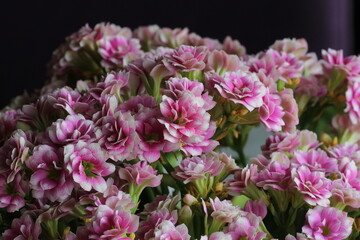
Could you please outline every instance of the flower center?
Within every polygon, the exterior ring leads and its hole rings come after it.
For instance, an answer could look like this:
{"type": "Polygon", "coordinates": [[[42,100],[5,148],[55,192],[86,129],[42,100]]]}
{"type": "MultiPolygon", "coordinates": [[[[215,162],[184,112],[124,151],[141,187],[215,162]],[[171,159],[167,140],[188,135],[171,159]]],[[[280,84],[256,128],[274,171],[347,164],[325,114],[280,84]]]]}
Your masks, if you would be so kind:
{"type": "Polygon", "coordinates": [[[91,171],[95,170],[94,169],[94,164],[90,162],[84,161],[82,162],[84,169],[84,171],[87,177],[93,177],[97,176],[97,174],[91,171]]]}

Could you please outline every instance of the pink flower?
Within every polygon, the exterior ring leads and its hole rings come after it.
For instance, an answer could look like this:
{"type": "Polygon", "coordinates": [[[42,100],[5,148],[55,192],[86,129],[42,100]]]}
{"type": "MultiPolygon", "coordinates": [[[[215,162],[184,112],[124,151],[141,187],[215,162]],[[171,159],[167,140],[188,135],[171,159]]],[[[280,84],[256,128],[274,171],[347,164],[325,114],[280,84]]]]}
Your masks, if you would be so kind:
{"type": "Polygon", "coordinates": [[[71,193],[73,189],[74,185],[70,175],[67,172],[63,160],[64,158],[62,152],[50,146],[46,145],[40,145],[35,147],[32,155],[27,162],[27,166],[33,171],[29,183],[32,190],[32,195],[34,198],[41,199],[44,197],[48,198],[51,202],[58,201],[64,201],[71,193]]]}
{"type": "Polygon", "coordinates": [[[265,238],[267,234],[258,230],[261,219],[255,215],[251,213],[246,214],[238,217],[235,221],[231,223],[226,227],[224,232],[231,235],[233,240],[234,239],[238,239],[245,238],[251,240],[260,240],[265,238]]]}
{"type": "Polygon", "coordinates": [[[283,107],[279,104],[281,104],[281,100],[279,96],[274,94],[270,94],[267,90],[267,92],[263,98],[263,105],[259,107],[259,109],[260,121],[265,125],[267,130],[270,131],[280,131],[282,127],[282,126],[286,125],[282,118],[285,114],[283,107]]]}
{"type": "Polygon", "coordinates": [[[18,111],[17,110],[9,109],[8,110],[4,112],[0,112],[0,144],[2,144],[11,134],[16,128],[16,116],[18,113],[18,111]]]}
{"type": "Polygon", "coordinates": [[[211,213],[211,217],[220,223],[230,223],[234,221],[237,217],[241,215],[242,211],[241,210],[238,206],[234,206],[229,200],[225,200],[221,201],[217,196],[214,200],[210,198],[210,202],[213,212],[211,213]]]}
{"type": "Polygon", "coordinates": [[[93,217],[91,222],[87,224],[86,229],[81,232],[77,234],[81,240],[90,239],[122,239],[131,240],[131,238],[126,236],[126,234],[136,232],[138,228],[139,224],[139,217],[128,212],[121,210],[116,210],[112,209],[105,205],[102,205],[97,208],[95,215],[93,217]]]}
{"type": "Polygon", "coordinates": [[[318,206],[313,209],[309,209],[306,215],[306,219],[308,224],[303,227],[302,230],[307,236],[316,239],[320,239],[337,240],[346,239],[350,235],[352,230],[352,226],[354,219],[347,217],[347,213],[332,207],[326,207],[318,206]]]}
{"type": "Polygon", "coordinates": [[[300,143],[298,136],[296,134],[284,133],[275,133],[267,138],[265,143],[261,148],[262,152],[265,157],[270,158],[271,154],[275,152],[282,152],[293,153],[298,147],[300,143]]]}
{"type": "Polygon", "coordinates": [[[18,218],[17,218],[12,221],[11,228],[7,229],[2,235],[3,240],[26,239],[34,239],[32,240],[39,239],[42,230],[39,224],[40,223],[35,222],[31,219],[30,215],[25,214],[18,218]]]}
{"type": "Polygon", "coordinates": [[[203,70],[205,67],[205,62],[207,57],[208,51],[206,47],[194,47],[190,46],[182,45],[172,53],[164,56],[163,64],[168,70],[172,72],[176,72],[180,71],[187,72],[195,70],[203,70]]]}
{"type": "Polygon", "coordinates": [[[323,60],[324,58],[323,66],[324,70],[329,74],[331,74],[331,70],[332,70],[334,66],[338,67],[346,71],[349,76],[354,76],[359,74],[360,72],[360,58],[355,56],[351,56],[344,58],[343,53],[343,51],[341,50],[328,49],[326,52],[326,50],[322,50],[323,60]]]}
{"type": "Polygon", "coordinates": [[[293,92],[291,89],[284,89],[283,91],[279,92],[279,94],[281,101],[281,107],[282,107],[285,114],[282,118],[285,124],[282,129],[287,132],[294,132],[296,129],[297,124],[299,123],[298,111],[298,105],[294,97],[293,92]]]}
{"type": "Polygon", "coordinates": [[[267,208],[264,202],[264,200],[260,199],[258,200],[248,200],[245,205],[244,207],[244,211],[255,214],[255,215],[264,219],[267,214],[267,208]]]}
{"type": "Polygon", "coordinates": [[[162,208],[162,209],[152,212],[149,216],[147,220],[141,222],[140,225],[139,230],[137,233],[138,240],[139,239],[149,240],[156,236],[155,235],[154,233],[158,225],[162,223],[164,221],[169,221],[173,223],[175,225],[178,220],[178,215],[176,210],[171,211],[171,212],[166,208],[162,208]]]}
{"type": "Polygon", "coordinates": [[[224,39],[223,44],[223,49],[226,53],[231,54],[238,55],[236,56],[242,57],[246,55],[246,50],[244,46],[240,44],[241,43],[237,40],[233,40],[230,36],[228,36],[224,39]]]}
{"type": "Polygon", "coordinates": [[[72,175],[74,182],[78,183],[84,190],[89,191],[93,188],[97,191],[102,192],[106,191],[106,183],[103,177],[109,175],[115,171],[115,165],[108,163],[106,163],[107,157],[106,155],[97,143],[87,143],[83,141],[79,141],[78,143],[65,146],[64,151],[64,155],[66,167],[70,174],[72,175]]]}
{"type": "Polygon", "coordinates": [[[276,81],[278,78],[283,81],[287,82],[287,79],[299,78],[303,69],[303,65],[292,53],[280,52],[276,51],[272,49],[270,49],[258,59],[251,63],[250,71],[255,72],[259,72],[260,69],[263,69],[268,77],[272,78],[276,81]]]}
{"type": "Polygon", "coordinates": [[[347,205],[355,209],[356,209],[360,208],[360,191],[352,186],[345,180],[341,179],[336,179],[338,180],[333,181],[331,185],[331,189],[332,199],[337,203],[342,203],[347,205]]]}
{"type": "Polygon", "coordinates": [[[101,65],[106,68],[113,68],[125,66],[132,60],[140,56],[141,53],[139,41],[138,39],[128,39],[122,36],[105,36],[97,42],[99,46],[98,51],[102,58],[101,65]]]}
{"type": "Polygon", "coordinates": [[[190,240],[190,235],[188,234],[188,230],[185,224],[182,224],[175,227],[175,226],[171,221],[165,220],[160,223],[156,228],[154,232],[155,238],[154,236],[154,240],[164,240],[162,239],[171,240],[190,240]]]}
{"type": "Polygon", "coordinates": [[[213,83],[215,89],[219,92],[222,97],[231,101],[235,103],[241,104],[250,111],[263,105],[263,98],[266,93],[266,89],[264,85],[260,81],[256,74],[245,71],[240,70],[235,72],[226,72],[223,77],[213,74],[209,76],[209,81],[213,83]]]}
{"type": "Polygon", "coordinates": [[[293,157],[292,160],[292,165],[296,167],[300,166],[304,166],[308,167],[311,171],[320,171],[328,173],[329,172],[333,172],[337,170],[337,163],[336,159],[333,158],[329,158],[326,153],[323,150],[320,149],[316,150],[311,150],[307,152],[299,150],[295,152],[293,157]]]}
{"type": "Polygon", "coordinates": [[[25,206],[25,200],[24,198],[26,193],[29,191],[27,179],[24,179],[22,175],[18,174],[16,174],[11,182],[7,183],[6,178],[7,180],[7,176],[0,175],[0,208],[6,208],[7,213],[8,212],[14,212],[25,206]]]}
{"type": "Polygon", "coordinates": [[[210,120],[210,115],[203,107],[199,107],[195,96],[190,92],[186,91],[183,95],[176,100],[166,96],[162,96],[162,101],[159,107],[164,118],[158,120],[165,126],[164,135],[164,139],[172,143],[178,144],[179,148],[188,155],[199,155],[204,152],[211,152],[218,144],[218,142],[210,139],[215,132],[216,128],[215,122],[210,120]]]}
{"type": "Polygon", "coordinates": [[[307,77],[301,77],[300,82],[297,87],[296,86],[295,92],[297,95],[304,96],[320,98],[326,95],[327,91],[327,87],[326,86],[322,84],[321,79],[319,76],[313,75],[311,75],[307,77]]]}
{"type": "Polygon", "coordinates": [[[46,134],[52,143],[58,145],[64,145],[72,143],[75,143],[80,140],[87,141],[95,137],[94,130],[94,126],[92,120],[86,120],[83,115],[70,115],[63,119],[59,119],[55,122],[46,130],[46,134]]]}
{"type": "Polygon", "coordinates": [[[329,199],[331,195],[330,188],[331,184],[331,180],[325,178],[325,174],[322,172],[310,171],[309,167],[303,166],[298,167],[300,168],[293,168],[291,174],[292,172],[292,178],[298,191],[302,193],[305,201],[309,204],[314,206],[316,205],[325,206],[329,206],[330,202],[329,199]]]}
{"type": "Polygon", "coordinates": [[[259,172],[255,181],[257,186],[262,188],[265,190],[271,189],[283,191],[288,189],[290,183],[291,175],[290,165],[282,162],[272,161],[266,166],[267,167],[259,172]]]}
{"type": "Polygon", "coordinates": [[[209,238],[207,236],[203,236],[199,239],[202,240],[231,240],[233,239],[231,235],[226,233],[220,232],[215,232],[211,234],[209,238]]]}
{"type": "Polygon", "coordinates": [[[146,187],[156,187],[160,185],[162,177],[162,175],[157,175],[157,171],[152,168],[154,167],[152,167],[145,162],[144,161],[140,161],[135,164],[131,165],[132,164],[127,164],[123,165],[126,167],[119,169],[119,175],[120,179],[126,180],[129,184],[129,185],[132,184],[137,186],[146,187]]]}
{"type": "Polygon", "coordinates": [[[119,111],[112,116],[106,116],[102,118],[97,122],[98,126],[95,133],[101,145],[106,151],[109,155],[110,158],[116,161],[130,160],[134,159],[137,154],[137,146],[140,140],[135,130],[136,128],[136,123],[134,118],[129,112],[123,113],[119,111]]]}
{"type": "Polygon", "coordinates": [[[226,182],[225,187],[230,195],[232,196],[236,196],[246,189],[248,185],[256,179],[258,172],[258,166],[254,164],[251,164],[246,166],[246,167],[235,172],[234,177],[234,179],[232,179],[226,182]]]}
{"type": "Polygon", "coordinates": [[[360,95],[360,82],[356,81],[353,81],[349,82],[348,87],[345,94],[346,98],[346,105],[345,112],[348,112],[351,122],[354,124],[360,123],[360,100],[359,102],[360,95]]]}
{"type": "Polygon", "coordinates": [[[198,157],[193,157],[184,159],[179,165],[179,166],[175,168],[175,173],[172,175],[178,179],[184,180],[185,184],[196,181],[198,179],[204,179],[208,176],[215,176],[219,174],[224,167],[224,163],[218,159],[212,157],[207,154],[205,154],[198,157]]]}
{"type": "Polygon", "coordinates": [[[209,54],[208,60],[208,64],[207,65],[213,69],[217,74],[221,75],[225,72],[234,72],[241,69],[242,68],[248,68],[243,64],[241,63],[239,58],[238,57],[234,55],[230,55],[223,51],[215,50],[209,54]]]}
{"type": "Polygon", "coordinates": [[[274,44],[271,46],[269,47],[279,52],[283,52],[290,53],[294,54],[294,55],[299,57],[303,56],[307,53],[308,49],[308,44],[306,40],[302,38],[303,39],[297,39],[293,38],[293,39],[286,38],[281,40],[276,40],[274,44]]]}

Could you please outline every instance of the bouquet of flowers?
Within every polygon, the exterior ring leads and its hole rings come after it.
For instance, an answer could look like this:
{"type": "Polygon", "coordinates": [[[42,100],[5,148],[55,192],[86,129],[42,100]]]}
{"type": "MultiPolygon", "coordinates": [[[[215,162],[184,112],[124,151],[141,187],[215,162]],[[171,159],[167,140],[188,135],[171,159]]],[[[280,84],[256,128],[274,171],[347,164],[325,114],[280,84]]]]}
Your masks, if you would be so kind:
{"type": "Polygon", "coordinates": [[[222,43],[214,39],[201,37],[185,28],[170,29],[152,25],[133,30],[107,23],[101,23],[92,28],[87,25],[66,38],[66,42],[55,51],[49,65],[49,77],[44,87],[36,92],[19,96],[0,112],[0,229],[3,239],[54,239],[71,240],[78,239],[177,240],[304,239],[360,239],[360,56],[344,57],[341,50],[324,50],[320,61],[314,53],[308,53],[308,45],[304,39],[288,39],[278,40],[266,50],[255,55],[249,55],[239,41],[227,36],[222,43]],[[258,156],[246,156],[244,149],[250,131],[260,124],[274,134],[259,141],[264,143],[258,156]]]}

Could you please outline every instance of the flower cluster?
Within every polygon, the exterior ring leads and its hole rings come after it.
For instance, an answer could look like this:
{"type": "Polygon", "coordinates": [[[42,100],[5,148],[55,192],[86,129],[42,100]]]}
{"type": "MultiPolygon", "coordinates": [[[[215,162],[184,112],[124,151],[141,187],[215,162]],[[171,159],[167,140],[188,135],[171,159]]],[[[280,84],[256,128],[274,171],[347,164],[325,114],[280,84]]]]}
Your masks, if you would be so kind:
{"type": "Polygon", "coordinates": [[[73,240],[94,239],[165,240],[314,239],[357,239],[360,234],[359,214],[360,204],[360,104],[359,99],[360,57],[343,57],[342,51],[329,50],[323,52],[323,59],[319,61],[314,53],[309,53],[305,39],[279,39],[265,51],[250,56],[239,42],[227,36],[222,43],[215,39],[202,37],[185,29],[161,28],[155,25],[143,27],[133,30],[108,23],[99,23],[93,28],[87,25],[66,38],[65,43],[55,50],[49,65],[49,78],[44,87],[32,95],[19,96],[0,112],[0,233],[3,239],[56,239],[73,240]],[[243,151],[250,131],[260,124],[273,133],[261,148],[262,154],[249,160],[243,151]],[[228,149],[234,153],[233,157],[226,154],[228,149]]]}

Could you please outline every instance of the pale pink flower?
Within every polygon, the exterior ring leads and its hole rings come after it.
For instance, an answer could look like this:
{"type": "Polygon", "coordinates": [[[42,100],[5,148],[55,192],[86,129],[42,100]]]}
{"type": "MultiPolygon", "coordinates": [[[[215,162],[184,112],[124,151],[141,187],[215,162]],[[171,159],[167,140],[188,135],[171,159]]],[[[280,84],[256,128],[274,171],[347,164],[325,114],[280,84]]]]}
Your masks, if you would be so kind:
{"type": "Polygon", "coordinates": [[[207,66],[208,66],[220,75],[221,75],[226,72],[233,72],[242,69],[244,70],[247,69],[247,66],[241,62],[238,56],[234,55],[230,55],[225,52],[221,50],[214,50],[210,54],[209,53],[207,66]]]}
{"type": "Polygon", "coordinates": [[[205,109],[198,106],[196,101],[196,97],[190,92],[186,91],[179,99],[175,100],[169,97],[165,96],[162,97],[162,101],[159,107],[164,118],[158,121],[165,126],[164,135],[164,139],[172,143],[178,144],[179,148],[188,155],[199,155],[204,152],[211,152],[218,144],[218,142],[210,139],[216,131],[216,123],[210,120],[210,114],[205,109]]]}
{"type": "Polygon", "coordinates": [[[297,102],[296,101],[294,97],[293,91],[290,89],[284,89],[283,91],[279,92],[279,95],[281,100],[281,104],[280,104],[283,109],[284,113],[285,113],[282,119],[284,121],[285,125],[283,126],[283,130],[287,132],[294,132],[296,129],[296,127],[299,122],[298,111],[299,111],[297,102]]]}
{"type": "Polygon", "coordinates": [[[124,167],[119,169],[119,177],[124,180],[131,184],[141,187],[156,187],[160,185],[162,177],[162,175],[157,175],[157,171],[153,169],[153,167],[152,166],[147,164],[147,162],[141,161],[140,161],[135,164],[131,165],[132,164],[125,164],[124,167]]]}
{"type": "Polygon", "coordinates": [[[275,134],[269,136],[266,140],[265,144],[261,147],[262,152],[265,157],[270,158],[271,154],[275,152],[281,152],[292,153],[297,149],[300,144],[300,141],[297,135],[293,133],[273,133],[275,134]]]}
{"type": "Polygon", "coordinates": [[[349,82],[348,87],[345,94],[346,98],[346,106],[345,110],[349,115],[352,124],[356,124],[360,122],[360,100],[359,102],[360,94],[360,82],[356,81],[353,81],[349,82]]]}
{"type": "Polygon", "coordinates": [[[288,164],[281,162],[275,161],[271,161],[266,167],[266,168],[260,171],[257,175],[257,177],[255,181],[257,186],[262,188],[265,190],[271,189],[283,191],[288,189],[290,184],[291,176],[291,170],[289,164],[288,164]]]}
{"type": "Polygon", "coordinates": [[[106,151],[109,155],[110,158],[116,161],[130,160],[134,159],[137,154],[137,149],[139,141],[139,137],[136,131],[136,123],[134,117],[128,112],[123,113],[119,111],[115,112],[113,116],[106,116],[100,119],[97,123],[96,131],[95,133],[101,145],[106,151]]]}
{"type": "Polygon", "coordinates": [[[323,67],[325,71],[327,74],[331,74],[331,72],[334,66],[346,71],[348,76],[354,76],[359,74],[360,72],[360,58],[355,56],[351,56],[344,58],[343,54],[343,50],[339,50],[329,49],[326,51],[327,50],[322,50],[323,59],[325,60],[321,63],[323,63],[323,67]]]}
{"type": "Polygon", "coordinates": [[[356,209],[360,208],[360,191],[352,186],[345,180],[345,181],[342,179],[338,179],[333,181],[331,185],[331,189],[332,199],[336,201],[338,203],[342,203],[347,205],[355,209],[356,209]]]}
{"type": "Polygon", "coordinates": [[[155,237],[152,239],[157,240],[164,240],[162,239],[171,240],[190,240],[190,235],[188,234],[188,230],[185,224],[182,224],[175,227],[174,223],[170,221],[166,220],[164,220],[157,226],[154,232],[155,237]]]}
{"type": "Polygon", "coordinates": [[[258,166],[254,164],[249,164],[251,165],[248,165],[242,169],[236,171],[234,175],[234,179],[228,180],[225,185],[225,187],[228,192],[231,196],[236,196],[246,189],[248,185],[256,179],[258,172],[258,166]]]}
{"type": "Polygon", "coordinates": [[[300,142],[298,149],[303,150],[301,151],[306,151],[318,148],[321,144],[318,140],[317,137],[316,133],[306,130],[300,130],[302,131],[297,131],[297,137],[299,138],[300,142]]]}
{"type": "Polygon", "coordinates": [[[301,233],[297,233],[295,238],[293,235],[288,234],[285,238],[285,240],[307,240],[309,239],[306,235],[301,233]]]}
{"type": "Polygon", "coordinates": [[[325,174],[322,172],[310,171],[309,167],[303,166],[298,167],[300,168],[293,168],[291,174],[292,172],[292,179],[295,184],[295,188],[301,193],[303,194],[303,197],[306,202],[311,205],[329,206],[330,202],[329,199],[331,195],[330,189],[331,185],[331,180],[325,178],[325,174]]]}
{"type": "Polygon", "coordinates": [[[309,209],[306,215],[306,219],[308,224],[302,227],[302,230],[308,237],[316,239],[341,240],[346,239],[350,235],[352,230],[352,226],[354,219],[347,217],[347,213],[332,207],[326,207],[318,206],[313,209],[309,209]]]}
{"type": "Polygon", "coordinates": [[[121,36],[106,36],[96,42],[99,46],[98,51],[102,58],[101,65],[106,68],[113,68],[126,66],[130,61],[140,56],[141,55],[140,44],[138,39],[129,39],[125,37],[121,36]]]}
{"type": "Polygon", "coordinates": [[[167,90],[165,90],[165,94],[174,99],[179,99],[184,93],[185,92],[191,92],[195,98],[194,101],[198,106],[203,108],[207,111],[213,108],[216,104],[216,103],[210,95],[206,92],[204,94],[204,85],[201,83],[197,81],[192,81],[187,78],[171,78],[166,82],[167,88],[167,90]]]}
{"type": "Polygon", "coordinates": [[[230,223],[234,221],[237,217],[241,215],[242,211],[241,211],[240,207],[236,206],[233,205],[231,201],[227,200],[223,200],[221,201],[217,196],[214,200],[210,198],[210,202],[213,212],[211,213],[211,217],[220,223],[230,223]]]}
{"type": "Polygon", "coordinates": [[[178,217],[177,210],[174,210],[170,212],[167,208],[162,208],[162,209],[152,212],[145,221],[140,222],[139,230],[137,233],[137,237],[138,239],[149,240],[156,236],[155,235],[154,233],[158,225],[162,223],[164,221],[169,221],[173,223],[174,225],[178,221],[178,217]]]}
{"type": "Polygon", "coordinates": [[[215,232],[211,234],[209,238],[207,236],[203,236],[199,239],[202,240],[231,240],[233,239],[231,235],[227,233],[219,232],[215,232]]]}
{"type": "Polygon", "coordinates": [[[266,89],[255,73],[251,73],[247,71],[241,71],[241,70],[234,72],[226,72],[222,78],[215,73],[209,76],[209,80],[222,97],[231,101],[235,103],[241,104],[245,107],[250,111],[263,105],[263,98],[266,93],[266,89]]]}
{"type": "Polygon", "coordinates": [[[184,159],[179,165],[179,166],[175,168],[175,173],[172,175],[178,179],[184,180],[185,184],[196,181],[198,179],[204,179],[208,176],[215,176],[219,174],[224,167],[224,163],[217,159],[205,154],[198,157],[193,157],[184,159]]]}
{"type": "Polygon", "coordinates": [[[336,159],[327,156],[326,152],[320,149],[316,150],[310,150],[306,152],[304,151],[299,150],[295,152],[293,157],[292,160],[292,165],[295,167],[301,166],[305,166],[309,168],[311,172],[312,171],[321,171],[327,173],[336,171],[338,168],[336,159]]]}
{"type": "Polygon", "coordinates": [[[287,82],[287,79],[300,78],[303,69],[303,65],[292,53],[280,52],[270,49],[267,52],[262,55],[257,59],[255,59],[251,62],[250,71],[254,72],[258,72],[262,69],[267,76],[276,80],[279,78],[281,80],[287,82]]]}
{"type": "Polygon", "coordinates": [[[64,119],[59,119],[55,122],[46,130],[46,134],[50,141],[52,143],[56,145],[64,145],[72,143],[75,143],[80,140],[87,141],[95,137],[94,130],[94,123],[90,120],[86,120],[83,115],[77,114],[79,115],[69,115],[64,119]]]}
{"type": "Polygon", "coordinates": [[[176,48],[182,45],[187,41],[189,33],[189,29],[187,28],[182,28],[184,29],[178,28],[173,29],[169,28],[163,28],[155,30],[157,31],[153,39],[154,45],[157,46],[163,46],[172,48],[176,48]]]}
{"type": "Polygon", "coordinates": [[[93,189],[100,192],[104,192],[106,189],[106,183],[103,177],[109,175],[115,171],[115,166],[112,164],[106,162],[107,156],[101,148],[99,144],[95,143],[88,143],[83,141],[79,141],[78,143],[65,146],[64,151],[64,156],[66,167],[70,174],[72,175],[74,182],[78,183],[84,190],[89,191],[93,189]]]}
{"type": "Polygon", "coordinates": [[[206,47],[194,47],[190,46],[182,45],[171,54],[168,54],[164,56],[163,64],[169,71],[173,72],[177,72],[181,71],[183,72],[187,72],[195,70],[203,70],[205,67],[205,62],[207,57],[208,51],[206,47]]]}
{"type": "Polygon", "coordinates": [[[291,53],[298,57],[304,56],[307,53],[308,49],[308,44],[306,40],[302,38],[301,39],[297,39],[293,38],[293,39],[287,38],[280,40],[276,40],[274,44],[269,47],[279,52],[282,52],[291,53]]]}
{"type": "Polygon", "coordinates": [[[91,222],[86,225],[86,229],[81,232],[77,234],[81,240],[90,239],[122,239],[131,240],[131,238],[126,236],[126,234],[136,232],[138,228],[139,224],[139,217],[123,210],[116,210],[112,209],[105,205],[100,205],[97,209],[93,217],[91,222]]]}
{"type": "Polygon", "coordinates": [[[264,219],[267,214],[267,208],[265,204],[263,199],[258,199],[260,200],[248,200],[245,205],[244,207],[244,211],[255,214],[255,215],[264,219]]]}
{"type": "Polygon", "coordinates": [[[244,215],[240,216],[233,222],[228,225],[224,230],[224,232],[232,236],[232,239],[238,239],[245,238],[249,240],[260,240],[265,238],[266,237],[266,233],[259,231],[259,225],[261,221],[261,218],[256,216],[256,215],[251,213],[247,213],[244,215]]]}
{"type": "Polygon", "coordinates": [[[244,46],[237,40],[233,40],[230,36],[228,36],[224,39],[223,44],[223,49],[226,53],[231,54],[238,55],[236,56],[242,57],[246,55],[246,50],[244,46]]]}
{"type": "Polygon", "coordinates": [[[320,76],[312,75],[311,75],[307,77],[301,77],[300,82],[296,88],[295,91],[296,94],[302,96],[306,96],[311,97],[320,98],[325,96],[327,92],[327,88],[321,81],[320,76]]]}
{"type": "Polygon", "coordinates": [[[17,218],[13,220],[11,224],[11,228],[7,229],[2,235],[2,239],[5,240],[14,240],[14,239],[18,240],[32,239],[34,240],[39,239],[41,232],[42,231],[39,223],[38,222],[34,222],[31,217],[27,214],[23,214],[20,218],[17,218]]]}
{"type": "Polygon", "coordinates": [[[39,145],[34,148],[32,155],[26,163],[28,168],[33,171],[29,183],[32,190],[32,195],[34,198],[41,199],[44,197],[48,199],[53,202],[56,201],[64,201],[71,193],[73,189],[74,185],[71,176],[67,173],[64,162],[64,157],[62,151],[47,145],[39,145]]]}
{"type": "Polygon", "coordinates": [[[266,93],[263,97],[263,105],[260,106],[258,110],[259,112],[260,117],[260,121],[264,124],[268,132],[269,131],[281,131],[283,125],[284,127],[285,123],[283,119],[283,118],[285,114],[283,107],[281,105],[281,100],[279,96],[274,94],[269,93],[268,89],[266,93]]]}

